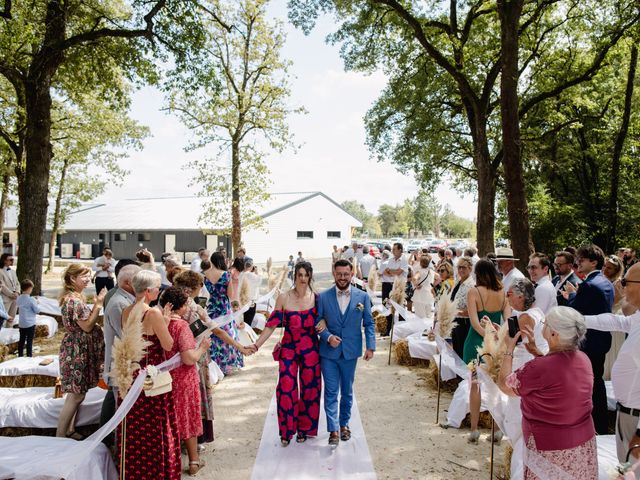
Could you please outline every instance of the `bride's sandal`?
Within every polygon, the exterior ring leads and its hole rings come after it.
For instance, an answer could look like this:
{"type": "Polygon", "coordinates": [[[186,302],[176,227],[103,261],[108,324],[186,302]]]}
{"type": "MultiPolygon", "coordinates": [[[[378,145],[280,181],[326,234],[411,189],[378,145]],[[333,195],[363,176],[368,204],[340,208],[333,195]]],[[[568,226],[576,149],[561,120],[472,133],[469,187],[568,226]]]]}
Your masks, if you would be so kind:
{"type": "Polygon", "coordinates": [[[206,464],[206,462],[202,459],[201,459],[197,461],[190,461],[189,464],[189,476],[193,477],[197,476],[197,474],[206,464]]]}
{"type": "Polygon", "coordinates": [[[283,447],[287,447],[290,443],[290,439],[286,439],[282,438],[280,439],[281,443],[282,448],[283,447]]]}
{"type": "Polygon", "coordinates": [[[296,442],[299,443],[304,443],[307,439],[307,438],[306,434],[298,433],[296,437],[296,442]]]}

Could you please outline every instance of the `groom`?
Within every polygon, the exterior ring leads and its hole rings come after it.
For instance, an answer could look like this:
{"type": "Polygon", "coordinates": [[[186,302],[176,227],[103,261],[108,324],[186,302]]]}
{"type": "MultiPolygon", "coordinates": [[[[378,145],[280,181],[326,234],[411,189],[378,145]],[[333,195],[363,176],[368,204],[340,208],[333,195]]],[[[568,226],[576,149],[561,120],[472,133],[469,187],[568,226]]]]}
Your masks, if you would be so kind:
{"type": "Polygon", "coordinates": [[[325,319],[326,327],[320,334],[320,352],[322,373],[324,380],[324,406],[327,419],[330,446],[337,447],[340,440],[346,441],[350,439],[351,433],[348,424],[350,419],[353,400],[353,385],[357,361],[362,352],[362,326],[365,326],[366,350],[363,358],[368,361],[373,357],[375,349],[375,331],[371,311],[371,303],[367,293],[351,287],[351,281],[354,273],[352,264],[346,260],[337,260],[332,268],[336,287],[328,289],[320,295],[318,303],[318,321],[325,319]],[[339,413],[338,417],[338,396],[340,392],[339,413]]]}

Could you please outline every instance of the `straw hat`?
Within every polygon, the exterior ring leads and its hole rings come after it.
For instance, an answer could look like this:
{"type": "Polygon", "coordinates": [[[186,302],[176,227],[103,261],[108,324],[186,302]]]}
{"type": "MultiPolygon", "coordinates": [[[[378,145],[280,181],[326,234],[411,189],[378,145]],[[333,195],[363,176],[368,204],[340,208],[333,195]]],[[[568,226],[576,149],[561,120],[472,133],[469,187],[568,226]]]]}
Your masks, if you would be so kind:
{"type": "Polygon", "coordinates": [[[513,254],[513,250],[510,248],[497,248],[495,253],[496,255],[495,260],[512,260],[516,261],[520,259],[514,258],[513,254]]]}

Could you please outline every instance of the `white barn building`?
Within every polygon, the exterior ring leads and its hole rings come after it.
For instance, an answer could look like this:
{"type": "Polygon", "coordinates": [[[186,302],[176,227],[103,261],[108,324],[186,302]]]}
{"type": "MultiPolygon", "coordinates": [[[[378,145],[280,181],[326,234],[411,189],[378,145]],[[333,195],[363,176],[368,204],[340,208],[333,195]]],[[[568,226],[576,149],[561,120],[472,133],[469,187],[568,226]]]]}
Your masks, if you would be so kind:
{"type": "MultiPolygon", "coordinates": [[[[70,215],[57,240],[57,255],[64,257],[92,258],[98,256],[105,244],[112,248],[115,258],[131,258],[139,248],[146,247],[158,258],[162,252],[176,252],[185,262],[189,262],[200,246],[213,250],[219,246],[231,247],[229,237],[208,233],[217,229],[198,220],[204,200],[198,197],[166,197],[164,198],[122,199],[111,202],[87,205],[70,215]]],[[[336,202],[321,192],[274,193],[261,209],[264,222],[261,229],[242,231],[242,240],[248,255],[258,262],[264,262],[270,257],[275,261],[286,261],[291,254],[295,258],[300,250],[306,259],[330,257],[333,245],[343,246],[351,242],[353,228],[361,227],[362,223],[348,213],[336,202]]],[[[50,237],[47,231],[46,240],[50,237]]]]}

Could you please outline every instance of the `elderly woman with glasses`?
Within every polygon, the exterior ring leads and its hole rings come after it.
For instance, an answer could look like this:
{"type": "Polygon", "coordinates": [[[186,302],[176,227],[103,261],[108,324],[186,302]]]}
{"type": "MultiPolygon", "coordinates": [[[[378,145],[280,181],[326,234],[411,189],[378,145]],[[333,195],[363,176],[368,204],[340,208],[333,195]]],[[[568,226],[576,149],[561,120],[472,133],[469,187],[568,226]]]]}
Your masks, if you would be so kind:
{"type": "Polygon", "coordinates": [[[445,261],[444,263],[436,268],[436,274],[434,277],[434,296],[436,305],[443,295],[448,295],[453,287],[454,283],[453,266],[445,261]]]}
{"type": "Polygon", "coordinates": [[[586,334],[586,324],[583,316],[572,308],[561,306],[550,309],[543,326],[542,334],[550,349],[546,356],[537,345],[534,329],[527,325],[512,338],[507,338],[507,348],[500,371],[499,386],[507,395],[520,397],[521,403],[524,450],[524,480],[555,478],[578,478],[587,480],[598,478],[597,450],[594,425],[591,417],[592,403],[593,374],[589,359],[579,348],[586,334]],[[515,349],[520,338],[526,338],[525,349],[535,357],[520,368],[513,371],[515,349]]]}
{"type": "Polygon", "coordinates": [[[470,327],[470,322],[467,304],[467,293],[474,287],[475,283],[473,276],[471,274],[473,269],[471,257],[463,257],[459,259],[456,267],[457,271],[457,282],[453,288],[450,297],[455,306],[456,310],[455,319],[456,325],[452,331],[452,345],[454,350],[461,359],[464,355],[464,346],[470,327]]]}

